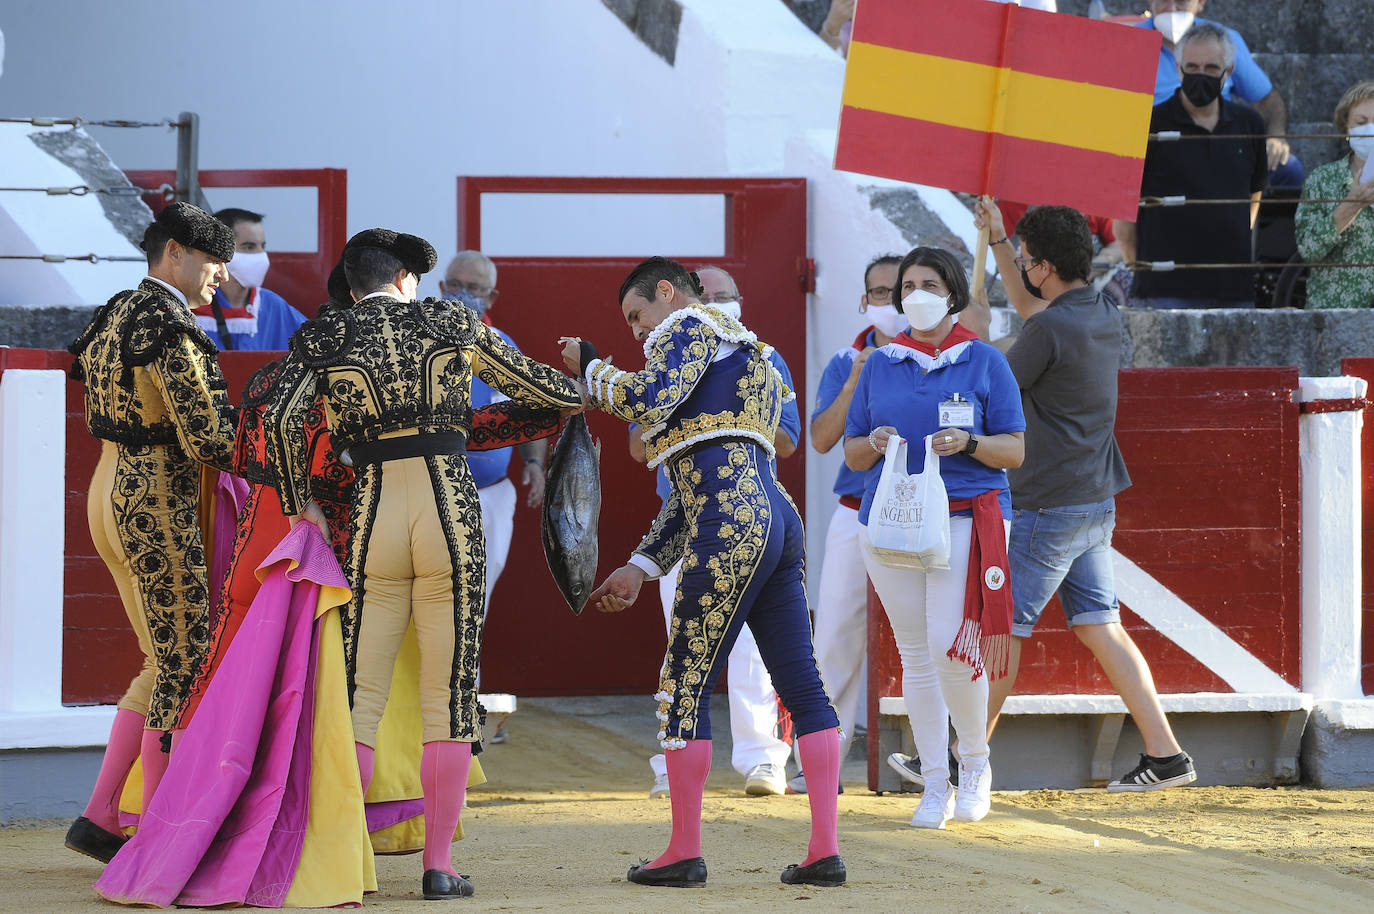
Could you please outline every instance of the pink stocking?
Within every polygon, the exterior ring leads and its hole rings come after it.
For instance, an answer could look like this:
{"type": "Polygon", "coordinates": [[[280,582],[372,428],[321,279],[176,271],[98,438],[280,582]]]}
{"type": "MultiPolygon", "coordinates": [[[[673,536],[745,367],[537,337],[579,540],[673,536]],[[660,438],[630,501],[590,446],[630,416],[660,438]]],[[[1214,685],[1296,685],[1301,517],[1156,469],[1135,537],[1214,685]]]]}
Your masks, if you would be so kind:
{"type": "Polygon", "coordinates": [[[710,768],[712,755],[712,740],[687,740],[685,748],[666,750],[665,755],[669,784],[672,819],[671,839],[667,850],[648,866],[654,868],[701,856],[701,813],[704,788],[710,768]]]}
{"type": "Polygon", "coordinates": [[[812,820],[812,830],[807,856],[803,865],[808,865],[820,859],[838,854],[837,823],[837,796],[840,773],[840,743],[838,731],[834,728],[807,734],[798,739],[799,758],[805,777],[812,820]]]}
{"type": "Polygon", "coordinates": [[[143,794],[142,813],[147,811],[168,764],[169,754],[162,749],[162,741],[166,731],[145,728],[142,733],[139,755],[142,763],[143,785],[143,794]]]}
{"type": "Polygon", "coordinates": [[[121,709],[116,712],[107,746],[91,797],[82,815],[98,826],[112,833],[119,834],[118,805],[123,786],[139,750],[145,716],[127,709],[121,709]]]}
{"type": "Polygon", "coordinates": [[[472,757],[472,744],[468,742],[432,741],[424,744],[421,763],[421,778],[425,824],[425,841],[423,864],[425,870],[433,869],[457,875],[452,863],[452,841],[461,815],[472,757]]]}
{"type": "Polygon", "coordinates": [[[374,773],[374,749],[358,741],[355,746],[363,793],[365,797],[374,773]]]}

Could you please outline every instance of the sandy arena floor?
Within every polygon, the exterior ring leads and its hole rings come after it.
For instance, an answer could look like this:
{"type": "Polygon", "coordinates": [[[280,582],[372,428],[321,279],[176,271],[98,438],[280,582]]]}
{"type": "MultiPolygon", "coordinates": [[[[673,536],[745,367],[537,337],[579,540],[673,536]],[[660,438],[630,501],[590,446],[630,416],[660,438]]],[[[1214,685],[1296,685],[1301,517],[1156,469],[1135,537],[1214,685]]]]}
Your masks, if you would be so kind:
{"type": "MultiPolygon", "coordinates": [[[[465,821],[470,837],[456,846],[460,870],[473,876],[478,897],[451,905],[486,910],[674,912],[792,909],[890,911],[1218,911],[1374,911],[1374,792],[1287,789],[1189,788],[1142,795],[1109,796],[1104,791],[999,793],[985,822],[932,832],[906,826],[917,800],[909,795],[872,796],[863,785],[862,767],[852,762],[846,769],[847,793],[840,798],[840,840],[852,881],[842,889],[800,889],[779,884],[779,871],[804,853],[808,817],[805,797],[747,798],[719,745],[704,807],[704,849],[710,872],[709,886],[697,890],[645,889],[625,882],[625,870],[641,856],[654,857],[667,842],[669,803],[647,799],[649,741],[628,736],[624,721],[568,712],[556,701],[527,700],[508,725],[511,740],[483,756],[491,782],[474,792],[465,821]]],[[[0,912],[115,911],[91,891],[99,864],[62,849],[65,823],[0,830],[0,912]]],[[[381,891],[364,902],[369,911],[398,912],[427,909],[419,897],[420,859],[415,856],[378,858],[381,891]]]]}

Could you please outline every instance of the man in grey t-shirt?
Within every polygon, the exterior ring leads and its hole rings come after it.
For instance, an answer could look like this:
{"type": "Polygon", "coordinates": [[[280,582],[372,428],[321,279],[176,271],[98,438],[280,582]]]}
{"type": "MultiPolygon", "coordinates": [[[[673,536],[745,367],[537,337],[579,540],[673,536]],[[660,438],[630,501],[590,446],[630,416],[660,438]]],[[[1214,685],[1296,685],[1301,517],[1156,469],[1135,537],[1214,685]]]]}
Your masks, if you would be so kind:
{"type": "MultiPolygon", "coordinates": [[[[1014,513],[1007,553],[1014,606],[1013,643],[1009,675],[990,684],[989,735],[1014,684],[1024,638],[1029,638],[1047,602],[1058,591],[1070,628],[1093,653],[1122,698],[1143,737],[1147,751],[1136,768],[1107,787],[1110,792],[1157,790],[1196,781],[1192,759],[1181,750],[1162,710],[1148,665],[1120,621],[1112,567],[1111,538],[1115,522],[1114,495],[1131,484],[1114,435],[1123,326],[1117,307],[1087,285],[1092,253],[1090,231],[1081,214],[1067,207],[1041,207],[1028,213],[1015,228],[1023,249],[1015,262],[1027,291],[1050,304],[1030,318],[1007,356],[1021,389],[1026,423],[1026,458],[1020,468],[1009,471],[1014,513]]],[[[992,237],[1006,237],[999,213],[992,206],[988,214],[992,237]]]]}

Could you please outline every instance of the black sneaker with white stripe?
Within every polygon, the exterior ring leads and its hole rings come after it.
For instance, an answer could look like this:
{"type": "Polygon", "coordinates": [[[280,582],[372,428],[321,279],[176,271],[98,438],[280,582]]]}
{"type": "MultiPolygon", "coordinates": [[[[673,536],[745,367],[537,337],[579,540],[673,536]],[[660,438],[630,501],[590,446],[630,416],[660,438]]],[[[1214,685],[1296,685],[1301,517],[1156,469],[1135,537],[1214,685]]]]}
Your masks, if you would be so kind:
{"type": "Polygon", "coordinates": [[[1122,778],[1110,783],[1107,788],[1109,793],[1126,792],[1140,792],[1158,790],[1185,785],[1194,782],[1197,778],[1192,759],[1183,751],[1173,757],[1161,758],[1141,754],[1139,764],[1122,778]]]}

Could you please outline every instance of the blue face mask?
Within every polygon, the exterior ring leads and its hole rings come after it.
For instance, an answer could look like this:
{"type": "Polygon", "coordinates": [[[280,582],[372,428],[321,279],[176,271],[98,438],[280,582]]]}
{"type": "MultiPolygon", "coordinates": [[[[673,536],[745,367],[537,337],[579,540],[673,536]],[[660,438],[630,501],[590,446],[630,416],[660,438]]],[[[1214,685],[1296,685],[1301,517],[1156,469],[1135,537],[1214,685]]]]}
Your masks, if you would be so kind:
{"type": "Polygon", "coordinates": [[[474,295],[464,289],[459,289],[458,291],[444,294],[447,299],[460,302],[475,311],[479,317],[484,316],[487,306],[487,302],[485,298],[474,295]]]}

